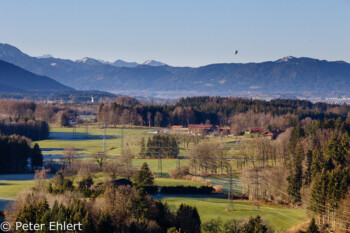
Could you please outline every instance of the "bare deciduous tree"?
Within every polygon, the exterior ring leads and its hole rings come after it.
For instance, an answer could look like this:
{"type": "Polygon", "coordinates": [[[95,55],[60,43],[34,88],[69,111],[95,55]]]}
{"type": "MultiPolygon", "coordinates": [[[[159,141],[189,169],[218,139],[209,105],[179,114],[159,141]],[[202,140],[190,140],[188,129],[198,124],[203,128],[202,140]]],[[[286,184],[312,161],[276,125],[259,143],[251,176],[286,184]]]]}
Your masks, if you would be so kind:
{"type": "Polygon", "coordinates": [[[64,164],[66,168],[66,170],[68,170],[72,169],[75,162],[77,158],[77,153],[76,149],[72,146],[68,146],[64,148],[62,159],[64,164]]]}
{"type": "Polygon", "coordinates": [[[104,152],[96,152],[95,154],[94,152],[94,156],[93,154],[95,160],[98,165],[100,170],[102,170],[103,167],[105,163],[107,158],[106,157],[106,153],[104,152]]]}
{"type": "Polygon", "coordinates": [[[36,169],[34,178],[36,187],[41,190],[45,188],[45,181],[48,177],[48,175],[50,171],[50,169],[40,169],[42,170],[37,170],[36,169]]]}

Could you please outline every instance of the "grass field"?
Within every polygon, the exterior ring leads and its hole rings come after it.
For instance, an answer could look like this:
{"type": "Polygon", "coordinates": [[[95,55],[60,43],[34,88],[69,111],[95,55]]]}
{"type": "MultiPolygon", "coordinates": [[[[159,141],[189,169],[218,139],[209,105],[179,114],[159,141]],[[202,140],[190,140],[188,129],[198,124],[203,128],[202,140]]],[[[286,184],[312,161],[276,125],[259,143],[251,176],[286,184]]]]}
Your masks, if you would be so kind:
{"type": "MultiPolygon", "coordinates": [[[[34,180],[0,180],[0,199],[5,199],[14,200],[19,192],[24,189],[26,189],[34,186],[34,180]]],[[[179,185],[188,186],[194,186],[199,187],[206,184],[198,182],[191,181],[187,180],[183,180],[164,178],[155,178],[155,184],[159,186],[175,186],[179,185]]],[[[99,173],[95,175],[94,181],[95,183],[104,182],[105,180],[105,175],[99,173]]]]}
{"type": "MultiPolygon", "coordinates": [[[[272,205],[262,205],[260,210],[252,211],[252,202],[246,201],[234,201],[234,205],[235,211],[226,211],[227,200],[218,198],[207,198],[195,196],[193,197],[166,197],[166,201],[175,210],[182,202],[197,207],[203,223],[213,218],[219,218],[224,221],[234,218],[242,219],[246,219],[252,216],[260,215],[272,226],[274,231],[279,231],[291,228],[304,222],[308,218],[303,210],[286,208],[272,205]]],[[[44,154],[60,155],[65,147],[72,146],[76,148],[78,152],[89,157],[84,159],[89,159],[92,153],[97,152],[102,150],[103,142],[103,129],[97,127],[97,124],[89,128],[87,135],[84,127],[76,128],[75,135],[72,128],[58,127],[51,126],[49,139],[37,142],[42,149],[44,154]]],[[[0,201],[13,200],[21,190],[34,186],[33,174],[26,174],[22,175],[4,175],[0,176],[0,201]]],[[[177,159],[162,159],[162,178],[155,177],[155,184],[159,186],[175,186],[179,185],[199,187],[206,184],[198,182],[183,180],[171,179],[169,175],[169,171],[177,167],[177,159]]],[[[140,141],[142,137],[147,138],[153,134],[148,134],[149,129],[134,128],[124,129],[124,145],[130,147],[137,157],[140,150],[140,141]]],[[[117,128],[108,128],[106,140],[108,154],[112,157],[120,154],[121,138],[121,129],[117,128]]],[[[146,161],[152,171],[157,177],[158,169],[158,159],[143,159],[135,158],[132,162],[133,167],[138,168],[146,161]]],[[[237,142],[238,138],[216,138],[210,137],[209,140],[214,141],[220,141],[224,142],[234,151],[240,146],[237,142]]],[[[219,176],[207,177],[204,179],[209,179],[212,185],[223,185],[225,189],[228,183],[226,178],[219,176]]],[[[94,176],[94,182],[97,183],[105,181],[106,174],[97,172],[94,176]]],[[[188,165],[190,159],[180,159],[180,166],[188,165]]],[[[181,148],[180,155],[185,155],[189,152],[181,148]]],[[[238,185],[239,175],[234,175],[234,180],[238,185]]],[[[239,193],[241,191],[239,186],[235,185],[234,190],[239,193]]],[[[236,168],[236,161],[232,161],[232,165],[236,168]]],[[[239,138],[239,140],[249,140],[249,138],[239,138]]]]}
{"type": "MultiPolygon", "coordinates": [[[[50,126],[50,136],[48,140],[36,141],[42,149],[44,153],[49,154],[62,154],[63,149],[68,146],[72,146],[76,148],[80,153],[88,155],[102,150],[103,146],[103,129],[97,127],[97,125],[89,126],[87,136],[85,133],[85,127],[77,127],[75,135],[73,132],[73,128],[50,126]]],[[[142,137],[149,137],[147,133],[150,129],[135,128],[130,129],[124,129],[124,144],[126,145],[130,144],[134,150],[137,155],[140,149],[139,143],[142,137]]],[[[106,128],[106,145],[108,150],[108,154],[120,154],[121,140],[121,129],[117,128],[106,128]]]]}
{"type": "MultiPolygon", "coordinates": [[[[103,129],[96,124],[88,125],[88,134],[86,134],[86,129],[84,125],[77,126],[75,133],[73,133],[73,128],[53,126],[52,124],[50,127],[50,138],[46,140],[37,141],[42,150],[44,155],[60,155],[65,147],[70,146],[74,146],[81,155],[86,155],[84,159],[89,159],[91,153],[101,151],[103,146],[103,129]]],[[[140,141],[142,137],[146,138],[153,135],[148,133],[150,129],[135,127],[133,128],[127,128],[123,130],[124,138],[124,145],[131,147],[136,157],[140,150],[140,141]]],[[[169,171],[177,167],[177,159],[162,159],[162,175],[158,175],[161,177],[156,179],[156,183],[161,186],[166,185],[202,185],[202,183],[181,180],[165,179],[163,178],[169,178],[169,171]]],[[[14,181],[3,179],[2,183],[0,177],[0,198],[14,198],[19,191],[24,188],[29,187],[33,184],[33,181],[27,179],[14,181]]],[[[108,152],[111,156],[120,154],[121,140],[122,130],[119,128],[110,127],[106,129],[106,143],[108,150],[108,152]]],[[[133,167],[138,168],[146,161],[152,171],[157,177],[159,172],[158,167],[158,159],[133,159],[133,167]]],[[[232,148],[236,147],[236,142],[237,138],[226,138],[210,137],[209,140],[214,141],[224,141],[232,148]]],[[[180,159],[180,165],[184,166],[188,165],[189,161],[188,159],[180,159]]],[[[95,182],[101,182],[105,180],[105,177],[96,175],[99,177],[95,177],[95,182]]],[[[180,154],[184,155],[189,152],[180,148],[180,154]]],[[[220,184],[221,181],[214,180],[215,184],[220,184]]]]}
{"type": "Polygon", "coordinates": [[[172,179],[168,178],[156,178],[155,181],[155,185],[162,186],[181,186],[179,185],[188,186],[194,186],[199,187],[204,185],[205,186],[206,184],[199,182],[198,182],[187,180],[172,179]]]}
{"type": "Polygon", "coordinates": [[[306,221],[307,220],[307,216],[303,210],[299,209],[284,208],[279,206],[267,205],[262,205],[260,210],[252,210],[252,202],[248,201],[234,201],[234,211],[226,211],[227,203],[227,199],[211,198],[197,198],[175,197],[167,197],[166,200],[169,205],[174,209],[178,208],[178,206],[182,203],[190,205],[197,207],[202,223],[214,218],[220,218],[223,222],[233,218],[240,219],[249,219],[249,217],[254,217],[259,214],[272,227],[274,231],[281,231],[289,229],[306,221]]]}
{"type": "Polygon", "coordinates": [[[14,200],[19,192],[24,189],[29,188],[34,186],[34,180],[0,180],[0,199],[5,199],[14,200]]]}
{"type": "MultiPolygon", "coordinates": [[[[133,166],[137,168],[141,167],[144,162],[146,162],[151,170],[155,173],[158,174],[158,172],[161,173],[158,170],[158,159],[133,159],[132,164],[133,166]]],[[[169,177],[169,176],[168,172],[173,169],[176,169],[177,160],[175,159],[162,159],[162,173],[163,173],[162,177],[169,177]]],[[[188,159],[181,159],[180,162],[180,166],[184,166],[188,165],[189,161],[188,159]]]]}
{"type": "MultiPolygon", "coordinates": [[[[74,146],[80,153],[88,155],[102,150],[103,146],[103,136],[104,132],[102,128],[95,125],[88,125],[88,134],[85,133],[86,128],[83,124],[76,128],[75,134],[72,127],[61,127],[50,125],[50,137],[46,140],[37,141],[44,154],[62,154],[63,149],[68,146],[74,146]]],[[[154,134],[149,134],[150,129],[134,127],[136,128],[126,128],[123,130],[124,140],[124,146],[130,146],[136,155],[140,152],[140,141],[143,136],[146,139],[154,134]]],[[[108,150],[108,154],[120,155],[122,129],[111,127],[106,129],[106,145],[108,150]]],[[[214,141],[226,142],[229,147],[234,147],[237,138],[229,138],[209,137],[209,140],[214,141]]],[[[188,154],[187,150],[183,148],[184,144],[180,144],[180,155],[183,156],[188,154]]],[[[238,144],[235,146],[238,148],[238,144]]]]}

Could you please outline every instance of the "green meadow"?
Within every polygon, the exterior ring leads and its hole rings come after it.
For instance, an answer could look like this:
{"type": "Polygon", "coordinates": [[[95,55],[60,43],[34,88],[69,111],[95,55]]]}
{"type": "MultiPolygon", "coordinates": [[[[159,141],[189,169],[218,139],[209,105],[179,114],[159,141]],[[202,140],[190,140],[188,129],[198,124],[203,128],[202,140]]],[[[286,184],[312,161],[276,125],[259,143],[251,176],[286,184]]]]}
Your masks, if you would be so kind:
{"type": "Polygon", "coordinates": [[[0,180],[0,199],[13,200],[15,199],[17,195],[21,190],[29,188],[34,186],[34,180],[0,180]]]}
{"type": "MultiPolygon", "coordinates": [[[[89,155],[103,150],[103,141],[104,129],[99,127],[96,125],[88,125],[88,133],[87,135],[85,126],[77,127],[75,133],[73,128],[52,126],[50,128],[50,136],[48,140],[36,141],[45,154],[62,154],[63,149],[68,146],[73,146],[79,153],[89,155]]],[[[133,149],[134,153],[138,154],[140,150],[140,141],[142,137],[147,138],[149,129],[137,128],[123,129],[124,141],[124,145],[129,146],[133,149]]],[[[111,155],[119,155],[122,141],[121,138],[122,132],[121,128],[106,128],[106,145],[107,153],[111,155]]]]}
{"type": "Polygon", "coordinates": [[[272,227],[274,231],[283,231],[303,223],[308,219],[307,215],[304,210],[298,209],[286,208],[275,205],[261,205],[259,210],[253,210],[253,206],[251,201],[234,200],[234,211],[227,211],[227,200],[225,199],[200,197],[196,196],[195,198],[185,197],[169,197],[165,198],[166,202],[174,209],[178,207],[182,203],[197,207],[202,223],[214,218],[220,218],[223,222],[234,218],[242,220],[259,215],[272,227]]]}
{"type": "MultiPolygon", "coordinates": [[[[253,210],[251,201],[234,200],[234,211],[226,211],[227,199],[207,197],[201,197],[197,195],[192,197],[188,196],[178,196],[164,197],[168,204],[173,208],[177,207],[182,203],[188,204],[197,207],[202,221],[202,223],[214,218],[219,218],[224,221],[234,218],[243,219],[260,215],[267,221],[274,231],[282,231],[298,225],[306,221],[307,216],[304,210],[283,207],[275,205],[270,205],[262,204],[260,210],[253,210]]],[[[102,150],[103,146],[103,129],[91,124],[86,135],[85,127],[77,127],[75,134],[71,128],[51,126],[50,130],[51,134],[49,139],[35,142],[42,148],[44,155],[60,155],[65,147],[69,146],[73,146],[81,155],[85,155],[84,159],[92,159],[92,154],[102,150]]],[[[162,159],[162,175],[158,178],[158,159],[145,159],[137,158],[140,148],[140,141],[142,137],[146,138],[153,135],[148,133],[150,129],[138,128],[129,128],[123,130],[124,138],[124,146],[128,146],[132,150],[136,157],[132,161],[132,166],[136,168],[140,168],[145,161],[155,175],[155,184],[159,186],[175,186],[179,185],[200,187],[207,184],[188,180],[180,180],[170,178],[169,173],[172,169],[177,169],[177,159],[162,159]]],[[[0,178],[0,199],[7,200],[14,200],[17,195],[21,190],[35,186],[33,179],[18,179],[14,180],[8,179],[4,178],[0,178]]],[[[106,145],[109,158],[113,158],[117,159],[120,153],[122,132],[120,128],[115,128],[111,127],[106,129],[106,145]]],[[[209,140],[225,141],[232,152],[238,148],[240,143],[236,143],[237,138],[218,138],[210,137],[209,140]]],[[[210,181],[212,185],[222,185],[227,189],[227,180],[220,176],[204,177],[204,179],[210,181]]],[[[94,182],[98,183],[106,180],[106,174],[102,172],[93,174],[94,182]]],[[[189,164],[189,159],[180,159],[180,165],[185,166],[189,164]]],[[[180,148],[180,155],[187,155],[188,151],[182,148],[180,148]]],[[[242,190],[236,185],[233,190],[238,193],[242,190]]],[[[239,181],[239,174],[233,176],[236,183],[239,181]]],[[[250,140],[243,137],[238,140],[250,140]]],[[[231,162],[236,167],[235,160],[231,162]]]]}

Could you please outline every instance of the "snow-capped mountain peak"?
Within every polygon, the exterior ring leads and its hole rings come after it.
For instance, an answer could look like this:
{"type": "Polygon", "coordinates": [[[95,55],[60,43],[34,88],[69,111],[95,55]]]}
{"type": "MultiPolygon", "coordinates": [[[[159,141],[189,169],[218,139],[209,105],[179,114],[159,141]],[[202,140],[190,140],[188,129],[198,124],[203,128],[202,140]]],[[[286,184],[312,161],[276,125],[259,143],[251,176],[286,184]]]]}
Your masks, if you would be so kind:
{"type": "Polygon", "coordinates": [[[48,58],[52,58],[54,57],[50,54],[45,54],[41,56],[36,57],[42,59],[48,58]]]}
{"type": "Polygon", "coordinates": [[[114,62],[110,64],[116,67],[128,67],[130,68],[138,66],[139,64],[135,62],[127,62],[119,59],[114,62]]]}
{"type": "Polygon", "coordinates": [[[101,62],[95,59],[87,57],[85,57],[83,58],[75,61],[78,63],[83,63],[89,65],[97,65],[101,64],[101,62]]]}
{"type": "Polygon", "coordinates": [[[286,56],[282,58],[276,61],[280,62],[287,62],[296,58],[292,56],[286,56]]]}
{"type": "Polygon", "coordinates": [[[142,65],[157,66],[163,66],[167,64],[158,61],[152,60],[146,60],[146,61],[142,63],[142,65]]]}

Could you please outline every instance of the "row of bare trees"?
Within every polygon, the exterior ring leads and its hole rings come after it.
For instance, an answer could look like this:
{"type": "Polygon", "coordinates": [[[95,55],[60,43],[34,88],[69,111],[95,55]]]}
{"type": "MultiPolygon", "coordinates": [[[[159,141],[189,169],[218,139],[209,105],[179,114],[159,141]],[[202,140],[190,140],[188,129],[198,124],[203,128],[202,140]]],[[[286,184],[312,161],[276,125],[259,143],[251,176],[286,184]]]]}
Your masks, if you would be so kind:
{"type": "Polygon", "coordinates": [[[92,160],[84,161],[81,160],[80,154],[77,149],[71,146],[67,146],[64,150],[62,155],[61,162],[64,168],[65,174],[70,176],[78,173],[82,168],[87,169],[91,172],[103,171],[107,173],[111,179],[115,179],[118,175],[120,176],[131,177],[134,171],[132,164],[132,160],[135,156],[135,154],[131,148],[127,146],[124,149],[119,158],[112,159],[108,159],[106,152],[102,151],[97,152],[93,153],[92,160]]]}
{"type": "Polygon", "coordinates": [[[249,111],[235,115],[230,118],[231,132],[236,135],[240,135],[246,130],[257,127],[261,127],[267,129],[277,129],[284,130],[288,128],[297,124],[298,120],[297,116],[290,114],[279,116],[274,116],[270,113],[254,113],[253,110],[249,110],[249,111]]]}
{"type": "Polygon", "coordinates": [[[230,166],[229,157],[228,158],[227,148],[225,148],[224,144],[205,141],[201,142],[190,149],[190,157],[191,155],[190,167],[194,175],[201,175],[222,173],[227,173],[230,166]]]}
{"type": "Polygon", "coordinates": [[[48,123],[53,123],[61,125],[62,121],[62,117],[70,118],[74,115],[74,111],[67,106],[55,104],[49,104],[37,102],[28,101],[24,100],[6,100],[2,99],[4,100],[0,100],[0,119],[9,119],[12,121],[16,122],[22,119],[34,119],[44,121],[48,123]]]}

